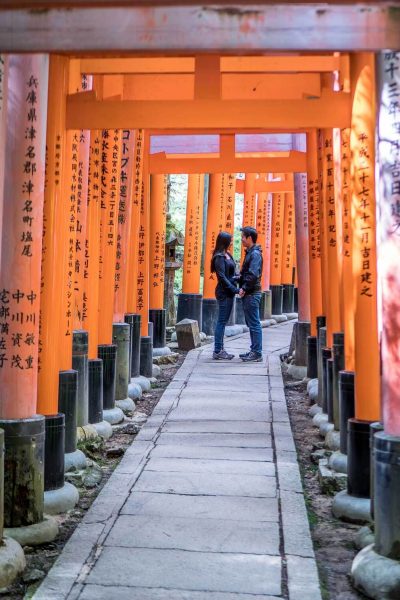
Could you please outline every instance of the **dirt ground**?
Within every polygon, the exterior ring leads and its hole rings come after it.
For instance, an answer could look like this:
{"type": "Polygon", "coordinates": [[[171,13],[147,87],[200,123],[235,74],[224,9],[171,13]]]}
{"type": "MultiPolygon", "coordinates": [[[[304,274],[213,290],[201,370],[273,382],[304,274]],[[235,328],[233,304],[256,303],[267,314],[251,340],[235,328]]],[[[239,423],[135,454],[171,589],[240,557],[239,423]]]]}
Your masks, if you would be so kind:
{"type": "Polygon", "coordinates": [[[101,482],[91,487],[77,485],[81,497],[75,509],[67,514],[57,517],[60,529],[59,537],[53,542],[39,547],[24,547],[27,566],[21,577],[10,587],[0,591],[0,597],[12,600],[30,599],[50,569],[75,529],[84,516],[121,459],[125,451],[133,441],[140,428],[145,421],[145,415],[149,416],[152,412],[162,394],[177,370],[184,360],[186,353],[180,353],[178,360],[175,364],[162,366],[161,376],[157,380],[149,393],[143,394],[142,399],[138,401],[132,419],[120,425],[115,427],[113,436],[105,442],[89,441],[80,446],[89,459],[93,460],[101,469],[101,482]]]}
{"type": "Polygon", "coordinates": [[[321,495],[318,477],[318,466],[311,460],[311,454],[317,450],[323,448],[323,441],[307,412],[310,406],[306,391],[306,384],[302,382],[295,384],[289,377],[285,377],[285,391],[294,439],[296,444],[302,477],[312,536],[320,575],[323,600],[353,600],[366,598],[353,589],[349,576],[352,561],[357,551],[353,542],[355,533],[359,530],[359,526],[344,523],[334,518],[331,512],[332,496],[321,495]]]}

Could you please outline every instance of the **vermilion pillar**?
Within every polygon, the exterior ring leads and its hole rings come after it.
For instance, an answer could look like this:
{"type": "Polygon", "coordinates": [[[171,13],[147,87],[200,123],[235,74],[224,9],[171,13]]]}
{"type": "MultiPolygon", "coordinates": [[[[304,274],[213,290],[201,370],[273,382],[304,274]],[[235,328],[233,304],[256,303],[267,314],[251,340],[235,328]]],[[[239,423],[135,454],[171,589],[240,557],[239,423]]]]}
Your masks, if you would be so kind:
{"type": "Polygon", "coordinates": [[[0,301],[0,415],[2,419],[27,419],[36,413],[39,335],[40,287],[45,169],[46,124],[48,77],[48,57],[43,55],[11,55],[9,59],[5,171],[4,176],[4,193],[3,218],[7,226],[3,228],[1,242],[0,301]]]}
{"type": "Polygon", "coordinates": [[[342,176],[341,180],[342,184],[342,223],[343,241],[342,264],[342,291],[343,313],[343,325],[345,336],[344,340],[345,344],[345,366],[347,371],[354,371],[354,294],[352,260],[352,232],[351,209],[352,191],[350,167],[350,129],[346,128],[341,130],[341,172],[342,176]]]}
{"type": "MultiPolygon", "coordinates": [[[[246,173],[246,176],[244,186],[243,216],[242,221],[242,227],[248,226],[255,227],[256,217],[256,201],[257,195],[255,189],[255,185],[257,174],[253,173],[246,173]]],[[[243,261],[244,255],[244,249],[242,246],[241,253],[241,262],[243,261]]]]}
{"type": "Polygon", "coordinates": [[[270,288],[271,258],[271,245],[272,223],[272,194],[268,193],[267,198],[266,229],[265,250],[265,255],[263,269],[263,290],[269,290],[270,288]]]}
{"type": "Polygon", "coordinates": [[[100,272],[99,295],[99,309],[98,313],[99,323],[99,344],[112,344],[112,329],[114,310],[114,293],[118,219],[119,187],[121,168],[121,130],[103,130],[101,145],[101,202],[100,247],[100,272]]]}
{"type": "Polygon", "coordinates": [[[98,338],[98,325],[99,284],[100,264],[100,241],[101,189],[101,131],[97,130],[91,132],[88,193],[87,202],[87,222],[85,242],[85,249],[84,270],[87,275],[84,279],[84,316],[85,326],[89,333],[89,359],[97,359],[99,339],[98,338]]]}
{"type": "Polygon", "coordinates": [[[186,294],[198,294],[200,290],[200,274],[201,258],[202,238],[203,216],[204,176],[196,174],[188,176],[188,189],[186,213],[184,256],[183,269],[182,292],[186,294]]]}
{"type": "Polygon", "coordinates": [[[224,176],[220,174],[214,174],[210,176],[209,197],[208,201],[207,222],[204,261],[204,276],[203,299],[214,299],[215,295],[216,277],[211,272],[210,264],[217,236],[225,223],[225,209],[225,195],[221,192],[224,184],[224,176]]]}
{"type": "MultiPolygon", "coordinates": [[[[4,174],[6,142],[6,130],[7,124],[6,120],[7,114],[8,78],[8,56],[4,55],[0,55],[0,235],[2,231],[3,215],[4,174]]],[[[0,245],[0,265],[1,263],[1,243],[0,245]]]]}
{"type": "Polygon", "coordinates": [[[278,315],[282,313],[282,299],[283,301],[281,280],[283,236],[283,227],[285,206],[284,201],[284,194],[280,193],[272,194],[272,218],[271,241],[270,279],[270,286],[272,297],[272,314],[278,315]]]}
{"type": "Polygon", "coordinates": [[[267,284],[267,275],[268,259],[266,255],[266,243],[268,220],[268,192],[260,192],[258,195],[257,205],[256,222],[256,227],[258,234],[257,243],[262,247],[263,261],[262,286],[262,290],[265,291],[268,289],[267,284]]]}
{"type": "Polygon", "coordinates": [[[136,308],[135,312],[141,315],[141,331],[142,337],[148,336],[149,298],[149,239],[150,217],[150,178],[147,167],[147,151],[146,149],[147,145],[145,140],[142,184],[142,191],[140,199],[140,215],[138,239],[137,270],[137,280],[136,289],[137,295],[136,308]]]}
{"type": "Polygon", "coordinates": [[[166,229],[167,195],[168,175],[152,175],[150,182],[150,219],[149,242],[149,319],[153,324],[153,346],[156,348],[163,348],[166,344],[166,312],[164,308],[165,253],[166,229]]]}
{"type": "MultiPolygon", "coordinates": [[[[61,357],[58,350],[63,332],[64,320],[61,313],[62,307],[62,289],[65,293],[63,281],[67,265],[63,262],[69,233],[68,206],[65,190],[68,185],[65,181],[65,120],[66,96],[68,89],[68,80],[69,62],[67,58],[53,55],[50,60],[49,79],[51,83],[48,96],[47,136],[46,140],[47,152],[46,177],[44,195],[44,211],[43,246],[41,272],[41,315],[38,390],[38,412],[47,415],[58,413],[58,392],[60,364],[61,357]]],[[[72,334],[69,338],[72,352],[72,334]]]]}
{"type": "Polygon", "coordinates": [[[135,136],[135,132],[131,130],[122,130],[121,165],[118,208],[118,223],[116,253],[115,278],[114,315],[114,322],[124,322],[124,318],[127,311],[129,254],[132,204],[132,192],[134,174],[133,167],[135,136]]]}
{"type": "Polygon", "coordinates": [[[136,313],[137,307],[138,258],[140,219],[144,158],[144,132],[141,128],[135,131],[135,140],[133,166],[132,202],[131,215],[129,250],[128,286],[127,293],[127,313],[136,313]]]}
{"type": "Polygon", "coordinates": [[[311,335],[316,337],[317,333],[316,322],[317,316],[322,315],[322,292],[321,269],[321,250],[320,227],[319,200],[318,159],[317,152],[317,135],[314,129],[307,136],[307,172],[308,194],[308,232],[309,254],[310,288],[310,309],[311,335]]]}
{"type": "Polygon", "coordinates": [[[225,211],[225,223],[224,230],[233,235],[234,233],[235,204],[236,177],[236,173],[231,173],[226,176],[226,197],[225,202],[226,206],[225,211]]]}
{"type": "Polygon", "coordinates": [[[327,259],[327,345],[331,348],[333,341],[333,333],[341,331],[340,314],[338,253],[337,242],[337,227],[336,223],[337,219],[335,199],[335,189],[334,160],[333,135],[332,130],[323,130],[322,136],[323,146],[323,190],[322,190],[324,209],[324,223],[327,259]]]}
{"type": "Polygon", "coordinates": [[[375,145],[374,141],[375,131],[374,76],[371,66],[367,65],[362,70],[356,83],[353,105],[351,131],[352,208],[353,254],[353,277],[355,296],[354,330],[355,334],[355,363],[356,383],[355,410],[357,419],[367,421],[375,421],[380,419],[380,368],[377,315],[376,227],[375,200],[375,145]]]}
{"type": "Polygon", "coordinates": [[[323,174],[323,168],[324,164],[323,160],[324,154],[324,142],[322,130],[317,130],[318,152],[319,193],[319,212],[320,234],[321,262],[321,274],[322,296],[322,314],[327,318],[328,310],[328,297],[329,293],[328,284],[328,256],[327,247],[326,214],[326,209],[324,199],[323,174]]]}
{"type": "Polygon", "coordinates": [[[281,280],[283,284],[292,284],[293,274],[294,257],[295,219],[294,193],[290,192],[285,194],[285,209],[284,216],[283,235],[282,248],[283,252],[282,256],[281,275],[281,280]]]}

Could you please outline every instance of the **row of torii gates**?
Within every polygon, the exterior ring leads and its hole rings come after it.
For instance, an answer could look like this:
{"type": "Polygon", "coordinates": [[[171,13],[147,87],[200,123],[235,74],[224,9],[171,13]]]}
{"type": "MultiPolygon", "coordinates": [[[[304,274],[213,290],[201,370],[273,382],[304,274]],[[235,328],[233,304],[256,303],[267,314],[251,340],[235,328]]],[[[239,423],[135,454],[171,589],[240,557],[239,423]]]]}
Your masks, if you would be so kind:
{"type": "Polygon", "coordinates": [[[168,173],[189,174],[182,298],[194,310],[203,304],[203,316],[215,311],[214,281],[208,269],[212,248],[219,230],[233,231],[235,192],[244,193],[243,225],[257,225],[264,254],[263,291],[272,294],[273,312],[280,313],[282,284],[292,285],[292,269],[296,263],[299,313],[295,348],[297,365],[304,366],[307,355],[309,375],[319,378],[319,401],[328,421],[348,440],[348,492],[343,503],[354,497],[370,503],[370,424],[380,422],[384,430],[375,435],[375,549],[380,555],[400,561],[399,472],[400,435],[400,52],[243,57],[225,56],[105,58],[34,54],[2,55],[0,75],[0,195],[2,234],[0,261],[0,424],[5,432],[5,526],[18,539],[18,529],[35,526],[44,520],[43,492],[64,486],[63,460],[57,462],[66,412],[67,454],[76,451],[76,423],[83,428],[103,420],[102,409],[114,411],[115,402],[127,400],[129,379],[140,374],[151,377],[152,351],[149,321],[153,322],[155,346],[165,346],[164,259],[168,173]],[[205,173],[210,176],[205,241],[202,227],[205,173]],[[200,266],[204,247],[204,289],[200,297],[200,266]],[[352,417],[350,426],[341,426],[340,414],[352,417]],[[236,178],[236,173],[245,173],[245,182],[236,178]],[[74,398],[79,399],[74,417],[74,398]]]}

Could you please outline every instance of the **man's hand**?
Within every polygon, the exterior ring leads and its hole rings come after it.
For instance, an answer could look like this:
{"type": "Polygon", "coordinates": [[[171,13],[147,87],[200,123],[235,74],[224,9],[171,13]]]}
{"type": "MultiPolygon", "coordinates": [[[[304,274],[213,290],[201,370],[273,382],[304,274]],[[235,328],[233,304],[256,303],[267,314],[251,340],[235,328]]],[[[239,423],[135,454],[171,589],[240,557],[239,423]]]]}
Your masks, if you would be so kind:
{"type": "Polygon", "coordinates": [[[241,288],[238,293],[239,297],[242,298],[244,297],[245,293],[245,291],[241,288]]]}

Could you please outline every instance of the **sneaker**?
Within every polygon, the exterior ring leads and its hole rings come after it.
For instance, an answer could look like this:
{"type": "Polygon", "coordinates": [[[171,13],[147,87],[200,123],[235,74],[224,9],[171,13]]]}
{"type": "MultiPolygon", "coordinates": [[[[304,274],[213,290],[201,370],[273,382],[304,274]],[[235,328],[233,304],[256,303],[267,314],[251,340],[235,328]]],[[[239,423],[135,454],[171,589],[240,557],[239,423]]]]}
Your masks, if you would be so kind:
{"type": "Polygon", "coordinates": [[[235,355],[227,353],[225,350],[221,350],[220,352],[213,352],[213,359],[216,360],[231,360],[235,357],[233,356],[235,355]]]}
{"type": "Polygon", "coordinates": [[[262,354],[254,353],[256,352],[251,351],[248,355],[242,358],[242,361],[245,362],[262,362],[263,360],[262,354]]]}
{"type": "Polygon", "coordinates": [[[248,351],[248,352],[240,354],[239,353],[239,358],[241,358],[242,359],[247,357],[248,355],[249,357],[250,351],[248,351]]]}

